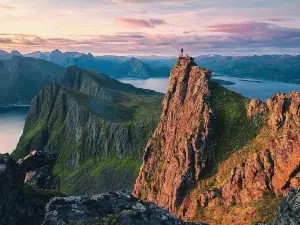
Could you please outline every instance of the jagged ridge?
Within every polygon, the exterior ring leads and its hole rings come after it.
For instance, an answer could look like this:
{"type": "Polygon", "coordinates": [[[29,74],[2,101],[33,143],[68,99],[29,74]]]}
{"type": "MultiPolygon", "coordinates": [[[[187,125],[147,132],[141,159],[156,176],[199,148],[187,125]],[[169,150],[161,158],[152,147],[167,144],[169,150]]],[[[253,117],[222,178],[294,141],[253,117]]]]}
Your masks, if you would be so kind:
{"type": "Polygon", "coordinates": [[[105,75],[80,69],[76,67],[69,67],[60,84],[52,83],[48,84],[32,101],[30,112],[25,125],[24,132],[13,155],[15,157],[21,157],[25,155],[32,149],[38,149],[58,153],[58,159],[54,170],[56,174],[61,176],[62,182],[62,192],[74,194],[89,194],[124,188],[130,189],[134,182],[140,163],[140,154],[157,123],[160,110],[162,95],[153,91],[135,88],[131,85],[121,83],[105,75]]]}

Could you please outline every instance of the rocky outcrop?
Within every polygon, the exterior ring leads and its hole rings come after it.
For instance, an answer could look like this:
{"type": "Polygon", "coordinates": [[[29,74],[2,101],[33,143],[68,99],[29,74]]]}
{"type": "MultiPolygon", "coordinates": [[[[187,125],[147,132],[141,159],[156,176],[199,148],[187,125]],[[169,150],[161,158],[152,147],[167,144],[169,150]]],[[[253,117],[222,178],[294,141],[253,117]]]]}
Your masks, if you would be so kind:
{"type": "Polygon", "coordinates": [[[136,197],[151,201],[168,208],[172,213],[176,213],[176,208],[180,205],[182,200],[191,188],[200,178],[201,172],[207,168],[213,156],[209,148],[209,143],[212,132],[211,128],[212,124],[213,111],[210,102],[210,91],[208,87],[208,83],[211,76],[211,72],[200,68],[196,65],[191,57],[181,57],[172,70],[169,81],[169,87],[163,103],[163,109],[160,122],[153,136],[148,143],[145,152],[143,164],[133,192],[136,197]]]}
{"type": "Polygon", "coordinates": [[[32,171],[48,164],[53,164],[54,156],[41,152],[33,151],[26,157],[24,159],[17,162],[7,154],[4,155],[0,154],[0,225],[8,224],[10,217],[14,211],[21,191],[23,187],[25,174],[29,171],[32,171]]]}
{"type": "Polygon", "coordinates": [[[276,206],[277,199],[292,189],[300,187],[300,147],[300,93],[294,92],[287,94],[279,93],[274,95],[265,103],[258,100],[247,100],[222,88],[209,83],[209,72],[198,67],[194,64],[191,58],[180,58],[171,73],[169,88],[163,103],[163,111],[160,122],[153,136],[146,147],[143,164],[133,192],[134,196],[153,202],[168,209],[172,213],[188,221],[206,221],[212,224],[248,224],[262,218],[266,221],[271,219],[274,213],[269,211],[265,213],[268,203],[270,208],[276,206]],[[239,213],[242,220],[236,218],[239,213]],[[249,213],[243,212],[247,209],[249,213]]]}
{"type": "Polygon", "coordinates": [[[66,193],[76,195],[87,194],[91,195],[96,193],[126,189],[132,190],[141,161],[141,153],[157,124],[159,117],[161,100],[163,95],[154,91],[139,89],[127,84],[124,84],[105,75],[73,67],[68,68],[64,77],[60,80],[60,84],[50,83],[43,88],[37,96],[33,99],[22,137],[21,137],[16,150],[12,154],[15,158],[23,157],[32,149],[37,149],[57,154],[58,156],[53,172],[61,178],[61,190],[66,193]]]}
{"type": "Polygon", "coordinates": [[[270,98],[265,105],[261,107],[264,103],[258,104],[256,110],[260,111],[263,108],[264,113],[270,113],[267,119],[268,127],[267,132],[276,136],[269,140],[265,139],[262,149],[237,167],[233,169],[230,179],[222,189],[222,195],[228,205],[234,202],[244,203],[261,198],[266,193],[272,193],[279,194],[287,192],[289,190],[300,186],[300,136],[299,131],[300,123],[300,93],[293,92],[287,95],[283,94],[277,94],[270,98]]]}
{"type": "Polygon", "coordinates": [[[254,225],[291,225],[291,224],[295,225],[299,225],[300,223],[300,193],[299,189],[294,189],[289,192],[281,201],[278,208],[278,213],[277,218],[273,221],[269,223],[263,223],[259,222],[254,225]]]}
{"type": "Polygon", "coordinates": [[[23,184],[22,176],[23,176],[22,170],[20,169],[15,160],[14,160],[7,154],[5,155],[0,155],[0,224],[6,224],[14,208],[20,191],[23,184]]]}
{"type": "Polygon", "coordinates": [[[176,219],[176,218],[165,210],[151,203],[144,202],[135,198],[126,192],[114,192],[97,195],[92,197],[58,197],[51,199],[46,208],[45,220],[42,225],[73,224],[88,224],[101,225],[105,224],[136,225],[194,225],[205,225],[202,223],[186,223],[176,219]]]}
{"type": "Polygon", "coordinates": [[[293,190],[289,192],[287,196],[283,198],[279,206],[278,211],[278,218],[273,222],[269,224],[271,225],[292,225],[290,224],[299,225],[300,223],[300,193],[299,189],[297,190],[293,190]]]}
{"type": "Polygon", "coordinates": [[[268,110],[266,104],[260,100],[256,99],[252,99],[248,105],[247,106],[247,116],[251,118],[256,118],[256,117],[264,115],[267,111],[268,110]]]}
{"type": "Polygon", "coordinates": [[[42,189],[51,190],[49,189],[55,190],[59,190],[60,186],[60,179],[57,175],[56,177],[53,172],[55,164],[55,161],[50,165],[41,166],[43,167],[33,170],[32,170],[26,173],[24,182],[38,189],[42,189]]]}

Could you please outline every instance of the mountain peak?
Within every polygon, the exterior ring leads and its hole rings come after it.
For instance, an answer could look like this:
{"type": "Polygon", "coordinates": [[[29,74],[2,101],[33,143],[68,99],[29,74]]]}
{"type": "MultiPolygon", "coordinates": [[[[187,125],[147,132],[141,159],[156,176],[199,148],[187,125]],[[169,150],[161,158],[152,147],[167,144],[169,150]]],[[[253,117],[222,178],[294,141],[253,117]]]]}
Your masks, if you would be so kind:
{"type": "Polygon", "coordinates": [[[136,63],[142,63],[140,60],[134,57],[132,57],[127,61],[131,62],[136,63]]]}
{"type": "Polygon", "coordinates": [[[23,56],[19,51],[15,50],[13,50],[12,52],[11,50],[11,55],[18,56],[23,56]]]}
{"type": "Polygon", "coordinates": [[[95,56],[91,53],[86,54],[91,57],[93,57],[95,56]]]}
{"type": "Polygon", "coordinates": [[[208,87],[208,83],[212,73],[208,70],[202,69],[195,64],[193,58],[187,56],[185,57],[180,57],[171,72],[168,90],[163,102],[163,108],[161,116],[161,120],[152,138],[148,143],[145,153],[143,164],[133,192],[135,196],[148,200],[153,201],[159,205],[167,207],[172,213],[176,212],[176,208],[189,189],[186,185],[194,183],[199,180],[201,172],[206,168],[212,156],[208,147],[208,142],[212,120],[212,109],[210,101],[210,91],[208,87]],[[151,180],[150,185],[145,184],[150,182],[147,180],[151,180]],[[160,176],[164,173],[164,178],[160,176]]]}
{"type": "Polygon", "coordinates": [[[268,197],[275,199],[300,186],[299,172],[300,138],[299,130],[300,120],[300,92],[292,92],[288,94],[277,93],[265,103],[257,100],[252,101],[217,84],[210,82],[211,72],[196,65],[192,57],[180,57],[171,72],[168,90],[163,102],[163,108],[160,121],[152,137],[147,144],[141,169],[134,188],[133,195],[147,201],[153,202],[168,209],[171,213],[187,220],[200,221],[204,218],[214,224],[240,224],[240,218],[236,216],[236,212],[256,210],[255,215],[244,215],[243,221],[259,221],[264,217],[258,212],[260,207],[276,209],[265,200],[268,197]],[[222,212],[222,216],[216,215],[211,212],[222,212]],[[262,203],[254,207],[254,201],[262,203]]]}
{"type": "Polygon", "coordinates": [[[55,50],[50,53],[52,54],[63,54],[60,50],[56,49],[55,50]]]}
{"type": "Polygon", "coordinates": [[[0,50],[0,56],[8,56],[9,54],[9,53],[3,50],[0,50]]]}

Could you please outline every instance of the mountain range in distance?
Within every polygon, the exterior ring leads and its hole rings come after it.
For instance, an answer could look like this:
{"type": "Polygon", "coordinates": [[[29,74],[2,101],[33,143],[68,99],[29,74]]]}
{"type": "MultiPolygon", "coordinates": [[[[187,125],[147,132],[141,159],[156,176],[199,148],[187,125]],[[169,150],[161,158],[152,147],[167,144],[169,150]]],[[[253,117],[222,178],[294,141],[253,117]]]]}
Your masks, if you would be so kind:
{"type": "MultiPolygon", "coordinates": [[[[12,56],[19,56],[30,57],[50,61],[63,67],[74,65],[84,69],[89,69],[107,74],[112,77],[117,78],[125,77],[146,79],[152,77],[169,77],[170,70],[177,59],[174,57],[167,57],[151,55],[152,56],[119,56],[113,55],[95,56],[89,53],[88,54],[77,52],[62,52],[57,49],[51,52],[43,52],[39,51],[22,55],[19,51],[6,52],[0,50],[0,60],[12,58],[12,56]]],[[[204,55],[195,57],[195,62],[202,67],[207,68],[218,74],[242,78],[252,78],[266,80],[273,80],[290,83],[300,83],[300,56],[284,55],[238,56],[204,55]]]]}
{"type": "Polygon", "coordinates": [[[0,51],[0,59],[12,59],[13,56],[19,56],[30,57],[32,58],[46,60],[61,66],[64,67],[68,67],[74,65],[84,69],[88,69],[107,74],[114,78],[127,77],[143,78],[156,77],[168,77],[170,70],[171,66],[161,66],[157,67],[150,64],[144,62],[134,57],[115,56],[111,55],[101,56],[96,56],[96,57],[89,53],[88,54],[77,52],[66,52],[64,53],[58,50],[55,50],[51,52],[41,52],[39,51],[22,55],[19,51],[13,51],[10,53],[4,51],[0,51]]]}

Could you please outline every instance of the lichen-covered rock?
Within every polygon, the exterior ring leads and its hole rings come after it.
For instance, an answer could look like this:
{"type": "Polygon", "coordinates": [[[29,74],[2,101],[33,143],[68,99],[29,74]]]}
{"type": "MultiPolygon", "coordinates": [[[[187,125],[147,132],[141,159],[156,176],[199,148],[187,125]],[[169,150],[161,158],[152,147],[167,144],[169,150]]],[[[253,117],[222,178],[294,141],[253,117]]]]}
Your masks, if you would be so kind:
{"type": "Polygon", "coordinates": [[[278,208],[278,216],[273,222],[267,223],[257,223],[254,225],[299,225],[300,223],[300,190],[298,189],[293,189],[282,199],[278,208]]]}
{"type": "Polygon", "coordinates": [[[283,198],[279,206],[278,213],[278,218],[273,222],[269,224],[271,225],[299,225],[300,223],[300,190],[298,189],[296,190],[292,190],[288,193],[286,197],[283,198]]]}
{"type": "Polygon", "coordinates": [[[47,165],[38,169],[27,172],[25,178],[24,182],[27,184],[31,185],[39,189],[46,189],[59,190],[60,184],[60,179],[59,177],[54,175],[53,173],[54,165],[47,165]]]}
{"type": "Polygon", "coordinates": [[[208,167],[213,155],[209,147],[209,140],[212,134],[211,126],[212,124],[212,108],[210,102],[210,91],[208,87],[208,82],[211,76],[211,72],[200,68],[194,62],[192,57],[181,57],[173,68],[169,80],[169,87],[163,103],[163,109],[160,122],[153,136],[149,141],[146,148],[142,167],[133,192],[136,197],[151,201],[168,208],[172,213],[176,213],[176,208],[191,188],[192,184],[199,180],[201,172],[208,167]]]}
{"type": "Polygon", "coordinates": [[[24,182],[27,184],[34,186],[35,188],[42,189],[49,189],[58,190],[60,181],[59,177],[58,177],[53,174],[53,170],[56,162],[57,156],[54,154],[47,154],[46,152],[32,151],[29,155],[22,160],[19,160],[18,163],[21,164],[27,161],[26,166],[27,167],[24,182]]]}
{"type": "Polygon", "coordinates": [[[50,201],[46,207],[46,213],[43,225],[63,225],[67,224],[90,225],[103,225],[108,224],[131,225],[200,225],[205,225],[202,223],[186,223],[176,219],[176,217],[170,214],[165,210],[151,203],[144,202],[135,198],[128,193],[123,191],[118,192],[113,192],[96,195],[92,197],[56,197],[50,200],[50,201]]]}

